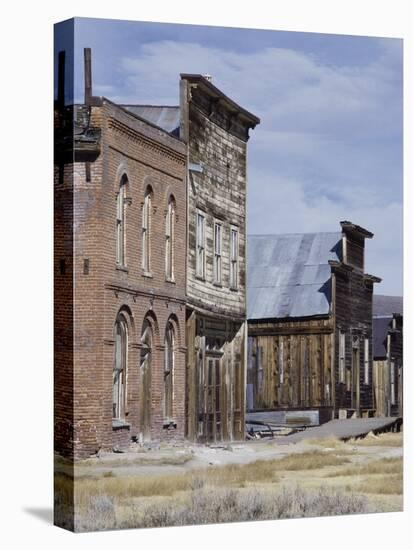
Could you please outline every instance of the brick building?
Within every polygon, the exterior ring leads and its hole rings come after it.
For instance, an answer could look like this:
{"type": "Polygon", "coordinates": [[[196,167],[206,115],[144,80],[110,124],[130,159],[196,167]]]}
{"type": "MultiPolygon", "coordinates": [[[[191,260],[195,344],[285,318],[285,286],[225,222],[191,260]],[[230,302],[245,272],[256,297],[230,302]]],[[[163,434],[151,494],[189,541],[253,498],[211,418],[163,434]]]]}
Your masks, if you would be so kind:
{"type": "MultiPolygon", "coordinates": [[[[62,97],[62,69],[55,118],[55,444],[57,453],[84,458],[104,449],[125,448],[133,438],[141,442],[182,440],[185,431],[185,311],[186,257],[186,146],[178,138],[106,99],[93,97],[90,84],[90,52],[85,50],[85,104],[65,107],[62,97]]],[[[60,66],[64,66],[64,54],[60,54],[60,66]]]]}
{"type": "Polygon", "coordinates": [[[127,448],[132,438],[141,443],[183,440],[212,441],[244,438],[246,313],[245,291],[246,150],[249,130],[259,123],[259,119],[233,102],[202,75],[181,75],[179,106],[121,105],[92,95],[90,50],[85,49],[85,100],[83,105],[65,106],[63,99],[64,52],[60,54],[61,65],[55,123],[55,432],[56,452],[81,458],[103,450],[127,448]]]}

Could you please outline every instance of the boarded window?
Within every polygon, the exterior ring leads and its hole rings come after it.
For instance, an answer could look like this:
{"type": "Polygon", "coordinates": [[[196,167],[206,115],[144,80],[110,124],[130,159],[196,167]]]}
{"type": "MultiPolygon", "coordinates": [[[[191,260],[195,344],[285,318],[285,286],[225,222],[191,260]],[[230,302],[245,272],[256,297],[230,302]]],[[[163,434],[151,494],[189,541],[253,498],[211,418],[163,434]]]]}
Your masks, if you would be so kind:
{"type": "Polygon", "coordinates": [[[369,380],[369,339],[365,337],[364,342],[364,382],[366,385],[370,383],[369,380]]]}
{"type": "Polygon", "coordinates": [[[222,248],[222,226],[219,222],[215,222],[214,225],[214,282],[221,285],[221,274],[222,268],[221,270],[222,262],[221,254],[222,248]]]}
{"type": "Polygon", "coordinates": [[[205,217],[203,213],[197,211],[196,218],[196,274],[198,277],[205,278],[205,217]]]}
{"type": "Polygon", "coordinates": [[[116,227],[116,261],[118,265],[125,266],[125,197],[127,179],[124,176],[121,181],[119,191],[117,195],[117,204],[116,227]]]}
{"type": "Polygon", "coordinates": [[[151,223],[151,214],[152,192],[150,187],[148,187],[145,193],[144,201],[142,211],[142,267],[145,272],[150,272],[150,257],[151,223]]]}
{"type": "Polygon", "coordinates": [[[173,378],[175,345],[174,330],[171,322],[169,322],[165,334],[165,350],[164,373],[164,419],[167,421],[171,421],[173,417],[173,378]]]}
{"type": "Polygon", "coordinates": [[[234,228],[231,228],[230,237],[230,286],[233,290],[238,288],[238,230],[234,228]]]}
{"type": "Polygon", "coordinates": [[[125,320],[122,316],[117,319],[115,330],[115,361],[113,375],[113,419],[125,419],[126,385],[127,357],[127,329],[125,320]]]}
{"type": "Polygon", "coordinates": [[[345,380],[345,355],[346,337],[345,333],[340,331],[339,336],[339,382],[344,384],[345,380]]]}
{"type": "Polygon", "coordinates": [[[175,202],[172,196],[168,203],[167,215],[166,217],[165,240],[165,275],[168,280],[174,280],[174,255],[175,237],[174,233],[175,211],[175,202]]]}

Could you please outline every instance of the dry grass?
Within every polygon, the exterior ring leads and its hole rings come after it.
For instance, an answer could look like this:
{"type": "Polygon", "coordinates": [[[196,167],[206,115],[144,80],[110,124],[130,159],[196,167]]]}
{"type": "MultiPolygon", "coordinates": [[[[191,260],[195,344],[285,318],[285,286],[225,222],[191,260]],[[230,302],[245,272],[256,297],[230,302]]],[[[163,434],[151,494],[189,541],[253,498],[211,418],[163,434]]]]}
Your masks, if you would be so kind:
{"type": "Polygon", "coordinates": [[[344,469],[340,469],[333,472],[329,472],[326,476],[327,477],[356,476],[363,475],[375,475],[402,474],[403,466],[403,462],[402,458],[397,457],[393,458],[385,458],[367,463],[354,464],[344,469]]]}
{"type": "Polygon", "coordinates": [[[367,447],[368,446],[393,447],[403,447],[403,432],[395,433],[385,433],[377,435],[368,435],[362,439],[351,439],[350,443],[357,446],[367,447]]]}
{"type": "Polygon", "coordinates": [[[355,492],[367,494],[386,495],[403,495],[403,478],[402,474],[395,474],[393,475],[373,476],[366,480],[352,486],[348,488],[351,492],[355,492]]]}

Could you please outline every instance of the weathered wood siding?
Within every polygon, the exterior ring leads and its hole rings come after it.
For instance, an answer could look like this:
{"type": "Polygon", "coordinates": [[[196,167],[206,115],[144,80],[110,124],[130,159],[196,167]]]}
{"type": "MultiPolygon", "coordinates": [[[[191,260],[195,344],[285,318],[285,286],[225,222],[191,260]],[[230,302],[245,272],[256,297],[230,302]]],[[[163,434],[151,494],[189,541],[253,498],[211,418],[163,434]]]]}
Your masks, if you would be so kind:
{"type": "Polygon", "coordinates": [[[248,129],[258,123],[244,113],[240,118],[228,104],[228,99],[216,89],[212,90],[206,81],[196,83],[183,77],[181,81],[181,118],[180,137],[187,143],[188,167],[196,166],[197,170],[189,169],[188,179],[187,292],[187,438],[200,441],[213,441],[244,438],[245,402],[245,332],[246,304],[245,300],[246,196],[246,157],[248,129]],[[205,274],[201,278],[196,270],[197,243],[196,239],[197,211],[201,211],[205,221],[205,274]],[[221,257],[221,281],[217,281],[214,275],[214,225],[216,221],[222,226],[221,257]],[[236,229],[238,234],[237,260],[237,280],[235,285],[231,284],[230,277],[231,250],[231,229],[236,229]]]}
{"type": "MultiPolygon", "coordinates": [[[[187,270],[187,292],[189,301],[217,314],[234,315],[245,319],[245,248],[246,192],[246,141],[229,131],[224,119],[225,113],[218,110],[210,117],[209,113],[211,108],[207,98],[195,89],[192,89],[188,108],[188,162],[203,166],[203,173],[190,172],[188,186],[188,247],[187,270]],[[206,247],[206,271],[204,280],[196,276],[196,212],[199,208],[205,215],[206,247]],[[214,219],[222,222],[222,285],[215,284],[213,271],[214,247],[214,219]],[[237,228],[239,237],[238,262],[238,286],[236,290],[230,289],[230,230],[232,226],[237,228]]],[[[183,93],[190,93],[187,89],[183,93]]]]}
{"type": "Polygon", "coordinates": [[[247,386],[247,394],[250,400],[246,407],[252,410],[262,410],[282,408],[297,408],[332,407],[332,389],[333,333],[332,323],[330,319],[269,323],[249,323],[247,386]]]}
{"type": "Polygon", "coordinates": [[[337,409],[356,410],[362,412],[374,409],[372,381],[372,301],[373,287],[372,283],[365,281],[363,271],[355,269],[351,271],[335,270],[335,301],[334,306],[335,328],[335,377],[336,383],[335,392],[337,409]],[[345,333],[345,374],[344,381],[340,381],[339,371],[340,367],[339,354],[339,332],[345,333]],[[365,369],[364,342],[367,337],[369,351],[367,385],[366,382],[365,369]]]}

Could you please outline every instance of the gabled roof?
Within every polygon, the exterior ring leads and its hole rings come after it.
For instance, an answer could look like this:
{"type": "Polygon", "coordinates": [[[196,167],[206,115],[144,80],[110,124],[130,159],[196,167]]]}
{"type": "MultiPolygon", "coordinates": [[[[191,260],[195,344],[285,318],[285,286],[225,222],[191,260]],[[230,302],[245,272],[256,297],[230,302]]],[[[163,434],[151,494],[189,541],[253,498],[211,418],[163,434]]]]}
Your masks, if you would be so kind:
{"type": "Polygon", "coordinates": [[[328,262],[332,260],[340,261],[342,257],[341,247],[342,237],[341,231],[330,233],[319,233],[272,235],[252,235],[248,237],[247,260],[247,318],[251,320],[281,318],[292,318],[328,315],[330,311],[331,295],[330,286],[331,268],[328,262]]]}
{"type": "Polygon", "coordinates": [[[399,296],[391,296],[375,294],[373,296],[373,315],[379,315],[381,316],[386,315],[390,316],[395,313],[403,314],[403,297],[399,296]]]}
{"type": "Polygon", "coordinates": [[[375,317],[373,319],[373,358],[381,358],[386,357],[387,351],[387,345],[386,341],[388,332],[391,327],[392,317],[390,314],[389,316],[375,317]]]}

